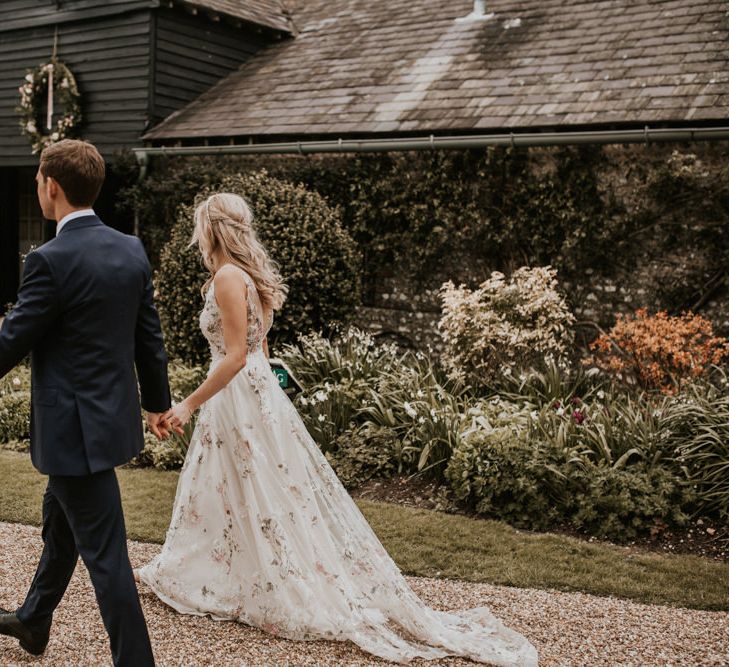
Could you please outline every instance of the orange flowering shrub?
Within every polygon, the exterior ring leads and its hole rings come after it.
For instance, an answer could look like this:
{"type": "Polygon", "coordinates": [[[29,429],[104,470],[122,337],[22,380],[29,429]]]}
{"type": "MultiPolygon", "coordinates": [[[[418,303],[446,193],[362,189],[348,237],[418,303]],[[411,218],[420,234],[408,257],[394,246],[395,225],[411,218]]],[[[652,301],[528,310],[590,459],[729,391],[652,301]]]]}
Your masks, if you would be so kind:
{"type": "Polygon", "coordinates": [[[729,356],[729,343],[726,339],[714,336],[711,322],[697,314],[685,312],[678,316],[668,316],[664,310],[652,316],[644,309],[637,309],[634,318],[618,315],[617,322],[608,334],[603,334],[588,346],[596,353],[582,363],[595,366],[629,383],[638,384],[647,389],[658,389],[665,394],[675,394],[680,388],[682,382],[703,375],[712,364],[719,364],[724,357],[729,356]]]}

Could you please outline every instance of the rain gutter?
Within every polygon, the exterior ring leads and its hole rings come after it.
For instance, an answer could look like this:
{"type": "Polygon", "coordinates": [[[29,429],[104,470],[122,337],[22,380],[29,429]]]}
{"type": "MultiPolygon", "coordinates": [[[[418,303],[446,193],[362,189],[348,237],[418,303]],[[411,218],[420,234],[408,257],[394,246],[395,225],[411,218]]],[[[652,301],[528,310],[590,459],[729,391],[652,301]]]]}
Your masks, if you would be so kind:
{"type": "Polygon", "coordinates": [[[140,180],[145,178],[150,158],[157,156],[194,156],[233,155],[351,153],[479,148],[493,146],[530,147],[587,144],[614,144],[695,141],[716,141],[729,140],[729,127],[659,128],[645,127],[641,129],[548,132],[528,133],[507,133],[484,135],[444,136],[429,136],[406,138],[346,139],[273,143],[254,143],[235,145],[213,145],[132,148],[140,167],[140,180]]]}

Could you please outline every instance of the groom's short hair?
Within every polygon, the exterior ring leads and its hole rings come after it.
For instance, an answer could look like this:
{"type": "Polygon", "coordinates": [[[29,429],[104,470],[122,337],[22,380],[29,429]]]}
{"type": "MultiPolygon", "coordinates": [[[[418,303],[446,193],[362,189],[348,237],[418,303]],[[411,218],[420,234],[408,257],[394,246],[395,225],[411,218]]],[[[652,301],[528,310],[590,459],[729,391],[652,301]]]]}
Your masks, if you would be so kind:
{"type": "Polygon", "coordinates": [[[40,159],[40,171],[44,178],[52,177],[62,189],[70,205],[77,207],[92,206],[97,199],[105,178],[105,161],[93,144],[85,141],[65,139],[49,146],[42,151],[40,159]]]}

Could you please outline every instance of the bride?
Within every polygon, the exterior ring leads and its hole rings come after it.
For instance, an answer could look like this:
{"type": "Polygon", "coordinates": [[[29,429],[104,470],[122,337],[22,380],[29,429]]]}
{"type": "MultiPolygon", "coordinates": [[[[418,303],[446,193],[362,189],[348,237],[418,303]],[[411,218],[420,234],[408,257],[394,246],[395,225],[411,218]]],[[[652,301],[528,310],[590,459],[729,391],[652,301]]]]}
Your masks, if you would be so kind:
{"type": "Polygon", "coordinates": [[[213,619],[239,621],[292,640],[350,640],[375,656],[404,664],[414,658],[435,659],[453,654],[502,667],[531,667],[537,665],[537,651],[524,636],[504,626],[486,607],[448,613],[428,608],[412,590],[336,476],[270,369],[266,339],[275,311],[282,307],[287,290],[274,263],[258,240],[247,203],[238,195],[223,193],[213,195],[196,208],[192,244],[197,244],[211,276],[202,288],[205,300],[199,323],[210,346],[212,361],[206,381],[165,415],[178,433],[198,407],[200,411],[177,487],[171,524],[160,554],[134,574],[164,602],[183,614],[210,615],[213,619]]]}

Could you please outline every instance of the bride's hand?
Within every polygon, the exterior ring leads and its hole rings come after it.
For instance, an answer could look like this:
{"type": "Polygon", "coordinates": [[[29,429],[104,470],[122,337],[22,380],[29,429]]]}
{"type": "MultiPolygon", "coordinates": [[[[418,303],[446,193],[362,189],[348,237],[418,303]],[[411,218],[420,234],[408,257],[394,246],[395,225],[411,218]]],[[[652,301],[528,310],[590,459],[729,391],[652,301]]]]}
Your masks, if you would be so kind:
{"type": "Polygon", "coordinates": [[[180,435],[184,433],[183,427],[188,423],[194,410],[193,409],[186,400],[179,403],[165,413],[162,418],[166,423],[180,435]]]}

